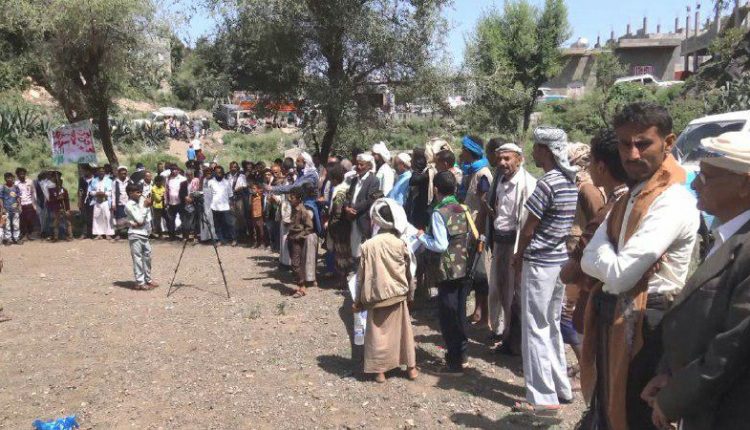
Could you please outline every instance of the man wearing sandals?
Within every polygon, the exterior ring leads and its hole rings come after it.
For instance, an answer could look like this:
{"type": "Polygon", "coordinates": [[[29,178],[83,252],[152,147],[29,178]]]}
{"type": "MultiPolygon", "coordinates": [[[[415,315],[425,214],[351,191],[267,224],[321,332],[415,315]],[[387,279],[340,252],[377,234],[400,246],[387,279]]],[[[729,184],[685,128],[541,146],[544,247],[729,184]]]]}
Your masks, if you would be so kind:
{"type": "Polygon", "coordinates": [[[522,228],[513,264],[515,270],[520,273],[520,290],[523,366],[526,389],[526,402],[516,403],[513,411],[538,414],[555,414],[560,408],[560,402],[569,403],[573,398],[571,386],[567,374],[564,346],[560,329],[560,324],[564,286],[559,280],[559,274],[562,266],[567,260],[566,240],[573,225],[577,202],[578,191],[574,181],[577,170],[569,164],[567,135],[563,130],[549,127],[539,127],[534,132],[533,158],[537,166],[546,172],[538,181],[535,190],[524,204],[529,214],[522,228]]]}

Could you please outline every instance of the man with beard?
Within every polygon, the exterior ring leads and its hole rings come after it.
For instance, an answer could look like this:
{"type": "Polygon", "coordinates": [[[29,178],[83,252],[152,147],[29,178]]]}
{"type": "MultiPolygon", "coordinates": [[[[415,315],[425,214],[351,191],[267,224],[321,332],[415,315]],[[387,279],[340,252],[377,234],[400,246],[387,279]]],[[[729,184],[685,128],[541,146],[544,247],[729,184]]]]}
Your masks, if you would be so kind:
{"type": "Polygon", "coordinates": [[[357,176],[353,179],[348,192],[347,205],[344,209],[345,216],[352,222],[351,247],[352,256],[356,261],[360,256],[360,247],[363,242],[371,236],[370,208],[376,199],[374,194],[379,188],[379,183],[375,176],[372,172],[374,167],[374,159],[372,155],[368,154],[359,154],[357,157],[357,164],[356,168],[357,176]]]}
{"type": "Polygon", "coordinates": [[[214,177],[208,182],[208,186],[211,196],[211,207],[217,238],[217,245],[227,244],[231,243],[232,247],[237,245],[234,235],[230,203],[230,198],[233,192],[231,187],[231,183],[224,177],[224,170],[222,166],[216,166],[214,169],[214,177]]]}
{"type": "Polygon", "coordinates": [[[489,215],[489,243],[492,248],[492,261],[489,276],[489,296],[488,300],[489,322],[494,341],[502,341],[495,352],[513,355],[520,355],[520,329],[518,311],[518,301],[516,295],[520,281],[511,265],[513,256],[517,249],[521,226],[525,223],[528,212],[524,205],[536,187],[536,180],[523,166],[524,159],[522,149],[514,143],[505,143],[495,149],[496,171],[497,178],[488,196],[486,210],[489,215]]]}
{"type": "Polygon", "coordinates": [[[602,284],[593,289],[590,309],[584,327],[584,356],[603,341],[601,358],[582,364],[582,382],[586,392],[595,384],[605,392],[605,404],[601,405],[603,422],[609,429],[649,429],[653,427],[649,405],[639,397],[643,389],[654,375],[661,349],[656,330],[664,314],[685,283],[699,226],[699,213],[695,206],[695,199],[685,186],[686,174],[671,154],[676,137],[672,130],[672,119],[664,107],[647,103],[635,103],[625,107],[613,120],[621,162],[627,174],[630,190],[614,206],[605,222],[601,224],[585,249],[581,261],[581,269],[602,284]]]}
{"type": "Polygon", "coordinates": [[[567,374],[565,352],[559,324],[561,315],[564,286],[558,279],[561,268],[568,258],[565,241],[573,224],[577,201],[577,189],[574,181],[577,169],[571,166],[568,159],[568,142],[566,133],[561,129],[549,127],[539,127],[534,132],[534,142],[533,155],[536,165],[544,170],[544,174],[537,182],[537,186],[525,204],[529,214],[522,228],[513,265],[521,279],[520,295],[522,335],[523,367],[526,389],[526,402],[517,402],[513,411],[535,414],[556,414],[560,409],[560,403],[571,403],[573,396],[567,374]]]}

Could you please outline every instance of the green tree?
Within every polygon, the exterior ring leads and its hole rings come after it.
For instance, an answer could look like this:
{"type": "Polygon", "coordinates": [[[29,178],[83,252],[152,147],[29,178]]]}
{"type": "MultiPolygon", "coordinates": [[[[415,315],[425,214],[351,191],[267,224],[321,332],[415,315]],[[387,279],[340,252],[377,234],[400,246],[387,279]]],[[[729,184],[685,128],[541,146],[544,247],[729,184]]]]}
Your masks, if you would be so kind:
{"type": "Polygon", "coordinates": [[[251,89],[270,94],[298,94],[320,109],[325,126],[322,138],[319,142],[316,133],[311,134],[315,143],[320,148],[321,156],[325,158],[334,146],[337,133],[348,112],[362,106],[363,95],[371,91],[376,84],[396,84],[407,81],[430,64],[444,20],[440,13],[447,0],[304,0],[241,0],[228,28],[229,35],[221,40],[230,45],[225,52],[233,52],[231,76],[237,77],[236,84],[245,84],[251,89]]]}
{"type": "Polygon", "coordinates": [[[522,130],[528,130],[531,115],[535,108],[537,91],[547,81],[560,72],[562,65],[562,56],[561,45],[569,37],[569,25],[567,19],[567,9],[563,0],[546,0],[541,10],[534,6],[527,0],[510,0],[505,3],[502,15],[497,11],[493,11],[484,16],[477,25],[474,38],[467,50],[468,64],[474,75],[479,95],[475,102],[480,104],[489,103],[484,110],[491,112],[497,109],[499,101],[493,96],[505,95],[507,106],[503,111],[508,112],[519,111],[522,116],[522,130]]]}
{"type": "Polygon", "coordinates": [[[232,85],[232,78],[217,65],[215,55],[216,44],[204,38],[197,40],[195,49],[185,49],[182,53],[180,67],[173,72],[170,81],[173,93],[178,98],[191,110],[197,109],[201,106],[207,107],[205,103],[210,105],[226,96],[230,92],[232,85]]]}
{"type": "Polygon", "coordinates": [[[719,60],[725,61],[731,58],[736,46],[744,37],[746,32],[746,28],[728,28],[723,30],[719,36],[711,42],[708,49],[711,55],[719,60]]]}
{"type": "Polygon", "coordinates": [[[614,84],[617,79],[626,75],[628,69],[627,65],[622,64],[616,55],[610,51],[605,51],[596,56],[595,68],[596,86],[606,93],[614,84]]]}
{"type": "Polygon", "coordinates": [[[23,38],[34,55],[33,78],[53,95],[60,104],[68,121],[74,122],[92,118],[98,129],[104,151],[110,163],[117,164],[117,156],[114,150],[108,117],[115,106],[113,100],[132,79],[141,77],[145,70],[151,69],[153,61],[146,48],[152,39],[158,36],[151,26],[154,9],[150,0],[48,0],[42,3],[29,0],[17,0],[6,11],[13,18],[0,22],[0,26],[24,26],[23,38]]]}

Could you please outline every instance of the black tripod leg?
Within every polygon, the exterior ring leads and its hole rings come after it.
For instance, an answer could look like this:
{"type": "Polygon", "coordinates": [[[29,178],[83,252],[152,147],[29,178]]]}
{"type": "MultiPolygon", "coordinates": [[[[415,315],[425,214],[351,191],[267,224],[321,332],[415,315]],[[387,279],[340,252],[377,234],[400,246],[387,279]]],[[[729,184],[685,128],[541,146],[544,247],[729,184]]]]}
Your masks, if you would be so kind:
{"type": "Polygon", "coordinates": [[[175,279],[177,274],[187,245],[187,241],[184,241],[184,243],[176,266],[174,272],[173,277],[170,283],[169,288],[167,292],[167,296],[168,298],[172,290],[175,279]]]}
{"type": "MultiPolygon", "coordinates": [[[[228,298],[231,298],[225,274],[216,243],[216,241],[213,233],[209,226],[209,236],[216,255],[219,266],[222,276],[226,292],[228,298]]],[[[207,215],[206,217],[205,211],[201,211],[201,218],[205,225],[208,225],[207,215]]]]}
{"type": "Polygon", "coordinates": [[[225,288],[227,295],[228,298],[231,298],[229,290],[227,281],[221,260],[218,252],[218,248],[214,242],[213,245],[216,255],[220,270],[222,275],[225,288]]]}

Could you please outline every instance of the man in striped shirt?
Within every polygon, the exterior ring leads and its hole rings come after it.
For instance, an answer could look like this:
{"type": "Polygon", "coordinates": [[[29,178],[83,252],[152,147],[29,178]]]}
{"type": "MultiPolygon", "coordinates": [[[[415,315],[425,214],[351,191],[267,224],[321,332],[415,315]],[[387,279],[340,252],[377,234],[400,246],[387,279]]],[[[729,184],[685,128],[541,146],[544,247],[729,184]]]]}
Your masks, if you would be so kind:
{"type": "Polygon", "coordinates": [[[514,268],[521,273],[521,311],[523,366],[526,388],[526,401],[515,404],[514,411],[541,414],[555,414],[560,408],[560,403],[569,403],[573,397],[567,374],[564,346],[559,326],[564,295],[564,286],[558,279],[562,265],[568,260],[566,241],[574,221],[578,192],[574,181],[576,169],[569,164],[567,153],[567,135],[563,130],[549,127],[539,127],[534,132],[533,158],[537,166],[543,169],[545,173],[538,181],[534,191],[525,204],[530,214],[522,229],[516,254],[514,258],[514,268]]]}

